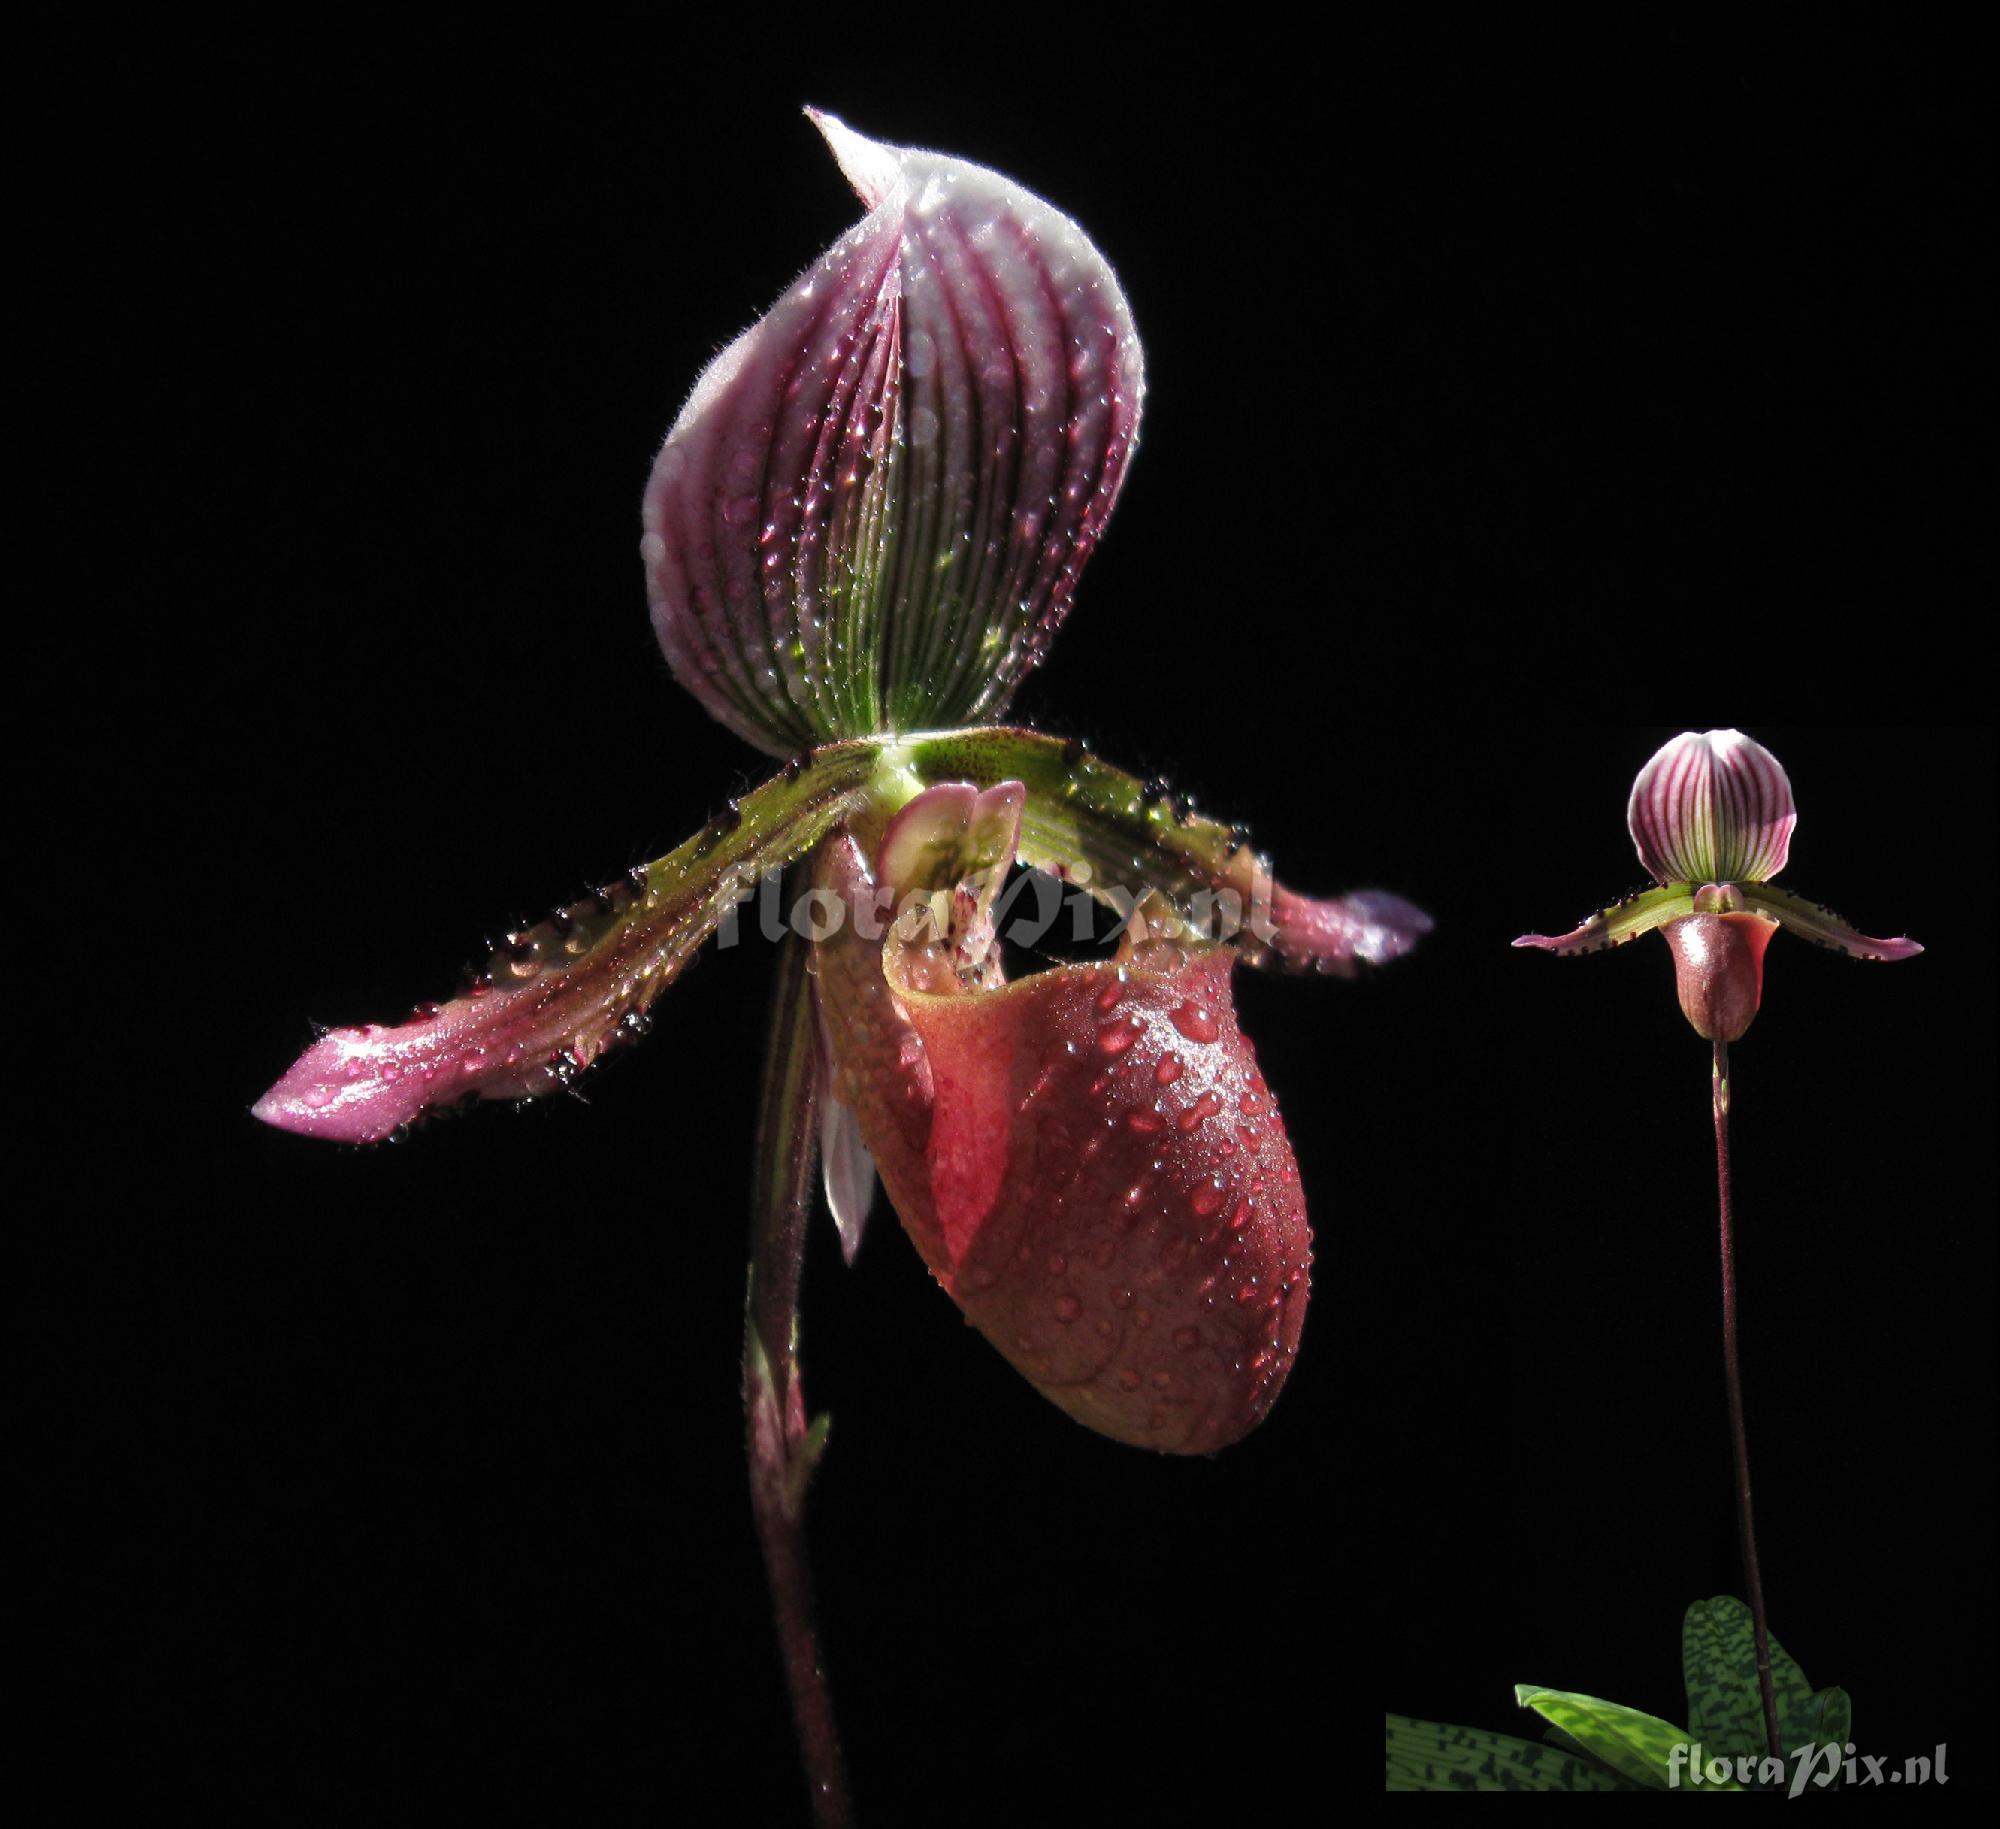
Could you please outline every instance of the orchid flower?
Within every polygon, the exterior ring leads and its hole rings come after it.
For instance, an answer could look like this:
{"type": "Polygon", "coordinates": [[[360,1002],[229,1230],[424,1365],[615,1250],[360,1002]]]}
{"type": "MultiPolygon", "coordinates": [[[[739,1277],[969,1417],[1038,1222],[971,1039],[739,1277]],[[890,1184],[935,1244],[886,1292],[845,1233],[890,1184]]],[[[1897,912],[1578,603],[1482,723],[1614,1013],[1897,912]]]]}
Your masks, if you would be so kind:
{"type": "Polygon", "coordinates": [[[1298,1172],[1275,1102],[1235,1017],[1234,964],[1335,972],[1397,958],[1430,926],[1422,912],[1381,891],[1313,901],[1278,886],[1242,836],[1062,738],[995,722],[1055,635],[1125,477],[1145,394],[1141,347],[1114,271],[1074,222],[996,173],[940,154],[885,145],[812,115],[868,213],[707,368],[666,440],[644,495],[641,553],[655,628],[675,677],[718,719],[784,767],[673,852],[507,936],[459,994],[394,1023],[323,1034],[254,1108],[266,1123],[343,1143],[377,1142],[447,1107],[551,1093],[648,1026],[653,1004],[691,957],[777,871],[791,895],[754,1171],[746,1384],[757,1512],[815,1793],[830,1820],[839,1767],[804,1605],[796,1520],[824,1426],[807,1422],[797,1365],[795,1294],[815,1156],[850,1259],[879,1177],[932,1273],[997,1349],[1067,1413],[1117,1440],[1180,1453],[1213,1451],[1255,1426],[1283,1386],[1306,1313],[1310,1241],[1298,1172]],[[997,946],[999,894],[1016,864],[1035,867],[1116,910],[1120,953],[1006,981],[997,946]]]}
{"type": "Polygon", "coordinates": [[[1716,1147],[1723,1352],[1739,1535],[1769,1755],[1782,1760],[1784,1752],[1755,1532],[1740,1361],[1729,1118],[1731,1105],[1729,1045],[1744,1035],[1760,1008],[1764,954],[1779,926],[1862,959],[1903,960],[1924,950],[1912,939],[1870,939],[1825,908],[1777,888],[1770,880],[1786,865],[1796,815],[1790,782],[1775,755],[1737,730],[1679,734],[1641,768],[1628,799],[1628,827],[1641,862],[1657,885],[1589,918],[1566,936],[1523,935],[1513,945],[1573,955],[1615,945],[1660,927],[1673,953],[1679,1002],[1690,1024],[1711,1047],[1711,1114],[1716,1147]]]}
{"type": "Polygon", "coordinates": [[[1612,947],[1659,927],[1673,952],[1681,1008],[1701,1037],[1725,1042],[1741,1038],[1760,1007],[1764,952],[1777,927],[1864,960],[1900,960],[1923,950],[1908,938],[1876,939],[1862,934],[1832,912],[1771,882],[1787,862],[1796,817],[1791,786],[1783,768],[1768,750],[1736,730],[1682,733],[1657,751],[1637,775],[1628,804],[1628,828],[1642,865],[1656,884],[1591,916],[1566,935],[1523,935],[1513,944],[1570,956],[1612,947]]]}

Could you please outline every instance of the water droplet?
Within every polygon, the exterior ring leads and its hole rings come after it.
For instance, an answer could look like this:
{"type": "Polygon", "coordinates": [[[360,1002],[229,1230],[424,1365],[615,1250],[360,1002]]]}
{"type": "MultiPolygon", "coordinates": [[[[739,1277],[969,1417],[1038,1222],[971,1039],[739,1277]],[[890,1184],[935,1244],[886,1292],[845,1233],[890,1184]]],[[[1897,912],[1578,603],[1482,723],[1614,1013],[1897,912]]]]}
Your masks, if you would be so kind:
{"type": "Polygon", "coordinates": [[[1106,1237],[1095,1248],[1092,1254],[1093,1261],[1099,1269],[1106,1268],[1113,1262],[1117,1252],[1116,1240],[1106,1237]]]}
{"type": "Polygon", "coordinates": [[[1176,1029],[1190,1040],[1200,1043],[1213,1043],[1219,1035],[1219,1026],[1213,1015],[1206,1007],[1191,1002],[1178,1005],[1169,1017],[1176,1029]]]}
{"type": "Polygon", "coordinates": [[[1165,1391],[1171,1386],[1172,1377],[1169,1372],[1162,1370],[1154,1373],[1150,1381],[1152,1388],[1159,1391],[1165,1391]]]}
{"type": "Polygon", "coordinates": [[[1140,1374],[1131,1367],[1121,1368],[1117,1375],[1117,1383],[1120,1389],[1129,1392],[1137,1389],[1141,1381],[1140,1374]]]}
{"type": "Polygon", "coordinates": [[[1199,1329],[1190,1324],[1176,1329],[1173,1336],[1173,1344],[1177,1350],[1192,1351],[1200,1345],[1201,1336],[1199,1329]]]}
{"type": "Polygon", "coordinates": [[[1097,1009],[1101,1012],[1108,1012],[1116,1008],[1123,998],[1124,992],[1122,985],[1113,980],[1100,992],[1095,1001],[1097,1009]]]}
{"type": "Polygon", "coordinates": [[[1225,1200],[1225,1189],[1219,1177],[1212,1177],[1196,1186],[1190,1196],[1190,1206],[1199,1217],[1209,1218],[1219,1211],[1225,1200]]]}
{"type": "Polygon", "coordinates": [[[1103,1054],[1114,1057],[1122,1055],[1136,1042],[1143,1030],[1143,1023],[1135,1016],[1129,1016],[1104,1024],[1099,1030],[1096,1039],[1096,1046],[1103,1054]]]}
{"type": "Polygon", "coordinates": [[[1112,1299],[1113,1305],[1122,1311],[1130,1308],[1135,1298],[1135,1292],[1128,1287],[1121,1287],[1113,1292],[1112,1299]]]}
{"type": "Polygon", "coordinates": [[[1215,1114],[1220,1108],[1220,1097],[1211,1089],[1204,1094],[1198,1102],[1182,1113],[1178,1120],[1179,1129],[1184,1133],[1190,1133],[1209,1117],[1215,1114]]]}
{"type": "Polygon", "coordinates": [[[1052,1276],[1062,1276],[1068,1268],[1066,1256],[1060,1252],[1051,1253],[1047,1261],[1048,1273],[1052,1276]]]}
{"type": "Polygon", "coordinates": [[[1154,1076],[1157,1084],[1163,1086],[1172,1085],[1183,1073],[1183,1064],[1179,1056],[1171,1051],[1162,1057],[1156,1068],[1154,1076]]]}
{"type": "Polygon", "coordinates": [[[1156,1135],[1164,1129],[1164,1122],[1158,1114],[1150,1110],[1138,1109],[1127,1113],[1125,1122],[1135,1132],[1144,1136],[1156,1135]]]}
{"type": "Polygon", "coordinates": [[[1074,1323],[1081,1315],[1083,1305],[1078,1297],[1068,1294],[1064,1294],[1056,1299],[1054,1306],[1055,1319],[1061,1324],[1066,1325],[1074,1323]]]}

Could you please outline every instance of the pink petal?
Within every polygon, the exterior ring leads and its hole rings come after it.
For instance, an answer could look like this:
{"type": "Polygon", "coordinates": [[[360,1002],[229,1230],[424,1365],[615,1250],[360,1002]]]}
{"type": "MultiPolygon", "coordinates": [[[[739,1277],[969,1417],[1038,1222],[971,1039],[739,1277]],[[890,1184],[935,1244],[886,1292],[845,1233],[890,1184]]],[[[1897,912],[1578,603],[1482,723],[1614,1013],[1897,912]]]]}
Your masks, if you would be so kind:
{"type": "Polygon", "coordinates": [[[1539,949],[1563,956],[1577,956],[1619,945],[1694,910],[1696,898],[1685,884],[1666,884],[1635,894],[1588,918],[1566,934],[1555,936],[1535,934],[1522,935],[1512,942],[1513,947],[1539,949]]]}
{"type": "Polygon", "coordinates": [[[868,141],[828,115],[813,116],[871,212],[708,368],[667,439],[645,494],[643,552],[656,630],[675,674],[722,721],[771,753],[790,753],[821,737],[976,721],[998,710],[1053,637],[1116,497],[1137,431],[1144,377],[1140,346],[1116,275],[1074,222],[997,173],[947,156],[868,141]]]}
{"type": "Polygon", "coordinates": [[[1783,870],[1796,817],[1791,787],[1782,767],[1769,751],[1736,730],[1685,732],[1664,746],[1645,764],[1635,781],[1628,806],[1628,826],[1642,864],[1657,883],[1744,883],[1765,881],[1783,870]]]}
{"type": "Polygon", "coordinates": [[[1925,948],[1909,938],[1876,938],[1864,934],[1831,910],[1771,884],[1757,884],[1745,893],[1747,908],[1813,942],[1863,960],[1898,961],[1919,955],[1925,948]]]}
{"type": "Polygon", "coordinates": [[[819,751],[810,763],[776,776],[683,846],[518,935],[513,933],[466,992],[446,1003],[422,1007],[405,1023],[332,1030],[320,1037],[254,1107],[253,1115],[279,1128],[353,1144],[380,1141],[427,1114],[472,1099],[525,1099],[558,1089],[623,1039],[645,1031],[648,1007],[765,872],[796,860],[854,807],[875,764],[873,746],[854,744],[819,751]]]}
{"type": "Polygon", "coordinates": [[[560,1088],[620,1040],[644,1031],[646,1007],[678,970],[677,950],[648,907],[649,888],[637,880],[608,887],[599,904],[583,902],[502,947],[467,992],[442,1005],[427,1006],[403,1024],[334,1029],[320,1037],[252,1109],[254,1116],[278,1128],[352,1144],[381,1141],[431,1111],[472,1099],[530,1099],[560,1088]]]}
{"type": "Polygon", "coordinates": [[[1363,965],[1383,965],[1409,952],[1435,925],[1429,915],[1404,899],[1386,891],[1364,890],[1333,898],[1312,898],[1272,885],[1268,945],[1281,963],[1295,968],[1315,970],[1352,979],[1363,965]]]}

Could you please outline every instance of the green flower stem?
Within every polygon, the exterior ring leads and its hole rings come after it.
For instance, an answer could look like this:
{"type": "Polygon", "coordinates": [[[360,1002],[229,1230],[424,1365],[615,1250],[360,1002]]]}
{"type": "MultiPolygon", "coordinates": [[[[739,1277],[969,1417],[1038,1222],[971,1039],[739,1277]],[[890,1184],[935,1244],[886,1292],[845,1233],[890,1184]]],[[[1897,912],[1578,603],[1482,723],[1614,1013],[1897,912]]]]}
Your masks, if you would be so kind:
{"type": "Polygon", "coordinates": [[[1718,1171],[1724,1363],[1736,1489],[1740,1547],[1753,1626],[1753,1638],[1768,1748],[1772,1757],[1783,1758],[1774,1686],[1770,1646],[1754,1532],[1753,1509],[1741,1383],[1728,1124],[1730,1093],[1727,1042],[1719,1039],[1712,1044],[1712,1100],[1718,1171]]]}
{"type": "Polygon", "coordinates": [[[806,1487],[825,1441],[827,1418],[807,1424],[798,1357],[798,1297],[806,1225],[812,1209],[818,1067],[816,1018],[805,943],[789,936],[779,947],[778,974],[761,1095],[752,1191],[751,1257],[746,1307],[744,1379],[751,1500],[802,1757],[819,1829],[838,1829],[851,1821],[852,1811],[826,1674],[818,1648],[803,1520],[806,1487]]]}

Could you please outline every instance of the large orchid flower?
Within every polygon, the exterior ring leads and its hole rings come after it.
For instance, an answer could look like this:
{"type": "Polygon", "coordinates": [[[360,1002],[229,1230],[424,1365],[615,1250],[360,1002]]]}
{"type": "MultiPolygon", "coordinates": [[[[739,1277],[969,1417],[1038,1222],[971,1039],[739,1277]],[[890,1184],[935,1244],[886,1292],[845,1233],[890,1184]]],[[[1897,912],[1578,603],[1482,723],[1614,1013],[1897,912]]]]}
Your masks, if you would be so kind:
{"type": "MultiPolygon", "coordinates": [[[[784,1624],[800,1496],[819,1444],[799,1388],[793,1313],[815,1154],[850,1257],[879,1176],[934,1275],[999,1351],[1067,1412],[1113,1438],[1171,1452],[1209,1452],[1253,1428],[1284,1384],[1306,1310],[1310,1248],[1304,1199],[1285,1129],[1233,1008],[1235,963],[1347,973],[1407,951],[1429,920],[1379,891],[1316,902],[1280,888],[1237,830],[1209,821],[1070,741],[992,722],[1048,648],[1117,497],[1138,429],[1144,386],[1141,348],[1113,270],[1074,222],[994,172],[937,154],[883,145],[813,116],[869,212],[703,374],[661,450],[644,497],[642,555],[656,631],[677,679],[717,718],[785,766],[680,848],[506,938],[460,993],[401,1022],[324,1033],[254,1109],[269,1124],[345,1143],[376,1142],[445,1107],[550,1093],[648,1025],[651,1006],[696,950],[778,871],[791,894],[755,1173],[747,1389],[760,1525],[784,1624]],[[1089,893],[1123,920],[1119,954],[1005,980],[996,943],[1002,888],[1018,863],[1089,893]]],[[[815,1671],[793,1661],[795,1698],[822,1800],[831,1781],[812,1749],[815,1671]]]]}

